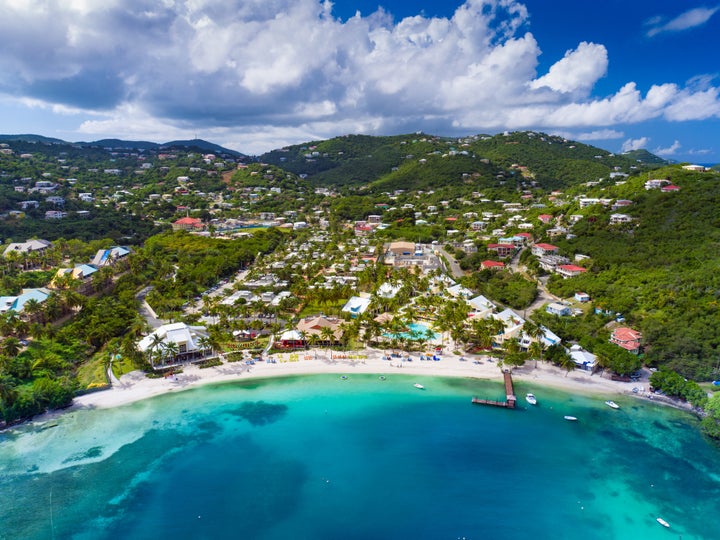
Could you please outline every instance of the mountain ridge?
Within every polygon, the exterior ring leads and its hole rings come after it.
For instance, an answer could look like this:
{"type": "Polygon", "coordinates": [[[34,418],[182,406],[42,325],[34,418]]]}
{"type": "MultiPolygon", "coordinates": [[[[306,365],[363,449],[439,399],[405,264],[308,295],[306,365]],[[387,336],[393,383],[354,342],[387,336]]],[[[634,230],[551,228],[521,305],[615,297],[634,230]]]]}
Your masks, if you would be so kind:
{"type": "Polygon", "coordinates": [[[135,141],[111,138],[94,141],[84,141],[72,142],[36,134],[0,134],[0,142],[10,142],[14,141],[46,144],[119,149],[154,150],[161,150],[165,148],[197,148],[201,150],[230,155],[237,157],[250,157],[245,154],[202,139],[180,140],[175,140],[163,143],[157,143],[149,141],[135,141]]]}

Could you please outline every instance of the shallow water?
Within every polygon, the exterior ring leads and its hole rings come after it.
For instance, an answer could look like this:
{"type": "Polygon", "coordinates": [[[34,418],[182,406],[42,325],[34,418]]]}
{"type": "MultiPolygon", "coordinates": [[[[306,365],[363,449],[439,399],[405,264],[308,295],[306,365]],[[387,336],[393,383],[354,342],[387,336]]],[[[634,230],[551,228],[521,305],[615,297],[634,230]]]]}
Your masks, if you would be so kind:
{"type": "Polygon", "coordinates": [[[0,436],[0,538],[155,539],[176,538],[329,539],[410,538],[525,539],[529,537],[574,539],[717,538],[713,518],[720,513],[720,451],[699,436],[695,419],[681,412],[631,400],[616,399],[622,408],[613,411],[598,397],[573,396],[544,388],[517,385],[518,396],[533,390],[540,405],[512,410],[470,405],[470,396],[503,399],[501,383],[463,379],[397,376],[350,375],[345,381],[335,374],[228,383],[166,395],[116,409],[72,412],[59,418],[57,427],[24,426],[0,436]],[[672,524],[668,531],[654,521],[659,515],[672,524]],[[577,416],[576,424],[562,419],[565,413],[577,416]],[[414,389],[413,382],[422,382],[426,390],[414,389]]]}

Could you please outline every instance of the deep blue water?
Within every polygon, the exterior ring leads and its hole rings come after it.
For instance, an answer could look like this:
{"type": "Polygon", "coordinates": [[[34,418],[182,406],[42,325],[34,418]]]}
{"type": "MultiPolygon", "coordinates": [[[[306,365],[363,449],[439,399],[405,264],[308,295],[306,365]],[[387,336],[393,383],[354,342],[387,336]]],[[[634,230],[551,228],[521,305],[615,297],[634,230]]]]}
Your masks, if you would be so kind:
{"type": "Polygon", "coordinates": [[[694,419],[681,412],[631,400],[616,399],[622,408],[616,411],[605,406],[599,397],[572,396],[543,388],[518,385],[517,392],[534,391],[541,403],[515,411],[470,405],[471,395],[501,399],[501,384],[475,380],[390,376],[382,382],[377,376],[329,375],[240,382],[206,387],[167,395],[113,410],[77,411],[60,417],[57,427],[25,426],[0,436],[0,536],[10,539],[179,539],[183,538],[320,539],[428,538],[507,539],[548,538],[579,539],[719,538],[715,521],[720,514],[720,451],[700,436],[694,419]],[[655,522],[659,515],[672,524],[668,531],[655,522]],[[577,424],[562,420],[565,413],[579,417],[577,424]],[[414,381],[426,385],[424,391],[413,388],[414,381]]]}

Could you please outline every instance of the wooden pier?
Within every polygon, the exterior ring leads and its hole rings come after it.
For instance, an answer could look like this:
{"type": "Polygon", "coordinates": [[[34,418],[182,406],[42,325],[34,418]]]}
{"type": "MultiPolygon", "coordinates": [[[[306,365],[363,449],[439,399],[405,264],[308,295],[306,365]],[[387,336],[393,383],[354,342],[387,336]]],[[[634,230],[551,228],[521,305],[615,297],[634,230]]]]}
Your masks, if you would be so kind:
{"type": "Polygon", "coordinates": [[[482,399],[475,397],[472,398],[472,403],[474,404],[487,405],[515,409],[516,397],[514,393],[512,378],[510,371],[507,370],[503,372],[506,397],[506,401],[501,401],[482,399]]]}

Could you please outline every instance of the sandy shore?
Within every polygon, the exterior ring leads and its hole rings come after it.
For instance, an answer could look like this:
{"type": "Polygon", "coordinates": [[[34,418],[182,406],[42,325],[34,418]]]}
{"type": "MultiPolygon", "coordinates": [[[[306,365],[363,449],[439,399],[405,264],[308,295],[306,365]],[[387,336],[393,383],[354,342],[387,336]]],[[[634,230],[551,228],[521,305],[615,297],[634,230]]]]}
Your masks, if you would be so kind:
{"type": "MultiPolygon", "coordinates": [[[[242,362],[226,362],[220,366],[203,369],[193,365],[184,366],[182,373],[169,378],[149,379],[140,370],[127,374],[114,384],[112,389],[75,398],[72,408],[105,408],[119,406],[170,392],[175,392],[201,385],[226,381],[293,375],[333,373],[350,375],[354,373],[415,375],[449,377],[466,377],[502,381],[502,372],[490,356],[460,356],[452,354],[443,354],[440,361],[426,360],[421,361],[418,352],[411,355],[411,361],[395,357],[387,361],[384,350],[368,349],[351,353],[333,353],[331,358],[328,350],[319,350],[271,355],[275,362],[261,361],[249,366],[242,362]]],[[[569,372],[550,365],[532,361],[520,368],[515,368],[512,375],[515,380],[554,388],[570,392],[599,394],[610,397],[622,394],[637,395],[632,393],[633,386],[647,390],[647,381],[632,383],[617,382],[598,374],[594,375],[581,370],[569,372]]]]}

